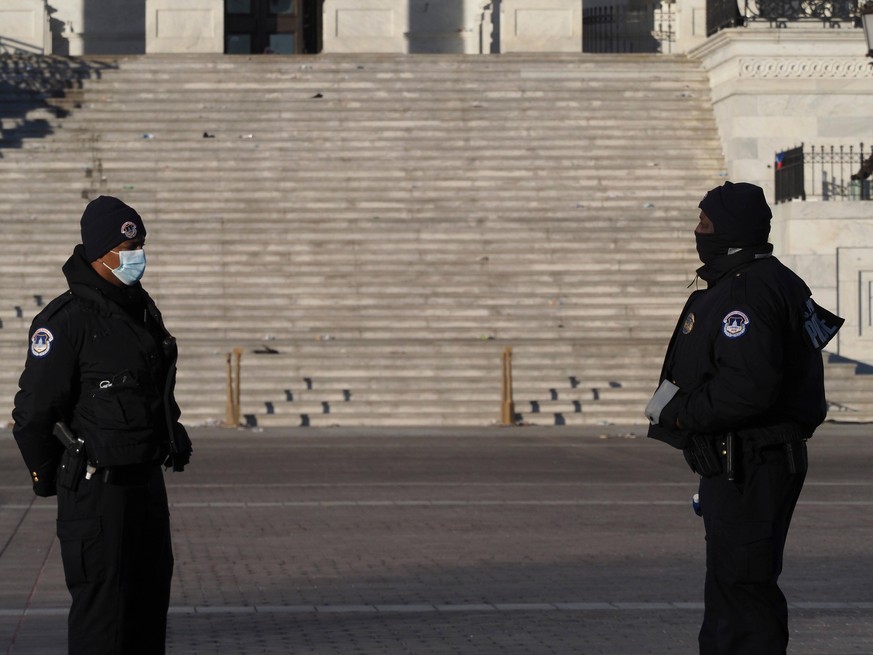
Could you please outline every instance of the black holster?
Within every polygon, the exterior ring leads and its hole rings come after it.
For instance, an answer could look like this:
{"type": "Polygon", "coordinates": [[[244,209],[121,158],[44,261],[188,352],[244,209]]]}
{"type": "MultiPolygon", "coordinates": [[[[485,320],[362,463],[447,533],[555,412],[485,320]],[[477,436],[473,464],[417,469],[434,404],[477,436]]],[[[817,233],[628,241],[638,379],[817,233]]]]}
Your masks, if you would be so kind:
{"type": "Polygon", "coordinates": [[[722,458],[718,447],[719,441],[712,436],[695,434],[690,437],[689,445],[682,451],[691,470],[704,477],[715,477],[723,472],[722,458]]]}
{"type": "Polygon", "coordinates": [[[87,456],[84,442],[76,438],[64,423],[57,422],[54,429],[54,434],[64,446],[65,450],[62,456],[57,475],[57,484],[62,487],[71,491],[77,491],[80,480],[84,477],[87,465],[87,456]]]}

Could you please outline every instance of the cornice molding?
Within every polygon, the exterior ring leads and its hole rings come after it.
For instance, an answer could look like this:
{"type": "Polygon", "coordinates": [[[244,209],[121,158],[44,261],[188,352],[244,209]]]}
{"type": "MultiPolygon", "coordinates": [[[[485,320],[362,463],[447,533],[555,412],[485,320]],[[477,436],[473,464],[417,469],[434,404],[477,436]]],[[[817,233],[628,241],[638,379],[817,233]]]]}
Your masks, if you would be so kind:
{"type": "Polygon", "coordinates": [[[742,57],[739,61],[739,77],[746,79],[867,79],[873,77],[873,67],[868,60],[860,58],[829,57],[817,58],[774,57],[754,58],[742,57]]]}

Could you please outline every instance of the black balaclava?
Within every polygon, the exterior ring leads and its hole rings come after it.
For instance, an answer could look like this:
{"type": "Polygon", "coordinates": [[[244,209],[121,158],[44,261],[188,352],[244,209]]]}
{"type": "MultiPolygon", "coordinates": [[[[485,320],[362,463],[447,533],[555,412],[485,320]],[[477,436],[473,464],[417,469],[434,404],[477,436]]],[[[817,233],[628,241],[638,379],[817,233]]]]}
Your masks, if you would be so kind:
{"type": "Polygon", "coordinates": [[[772,213],[766,201],[762,188],[753,184],[725,182],[722,186],[710,190],[699,203],[699,207],[713,223],[715,230],[714,234],[703,234],[695,233],[699,257],[704,264],[708,264],[720,256],[728,254],[729,248],[744,248],[763,245],[768,241],[772,213]]]}

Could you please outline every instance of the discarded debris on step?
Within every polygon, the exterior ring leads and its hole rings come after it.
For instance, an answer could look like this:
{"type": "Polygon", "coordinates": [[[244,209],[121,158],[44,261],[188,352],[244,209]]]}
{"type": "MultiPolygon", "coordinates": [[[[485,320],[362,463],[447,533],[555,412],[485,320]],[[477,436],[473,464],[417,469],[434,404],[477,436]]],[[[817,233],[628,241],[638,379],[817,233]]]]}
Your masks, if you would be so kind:
{"type": "Polygon", "coordinates": [[[310,98],[312,99],[319,99],[324,97],[322,93],[319,92],[317,93],[310,98]]]}
{"type": "Polygon", "coordinates": [[[207,132],[203,132],[203,138],[215,138],[215,136],[214,134],[210,134],[207,132]]]}

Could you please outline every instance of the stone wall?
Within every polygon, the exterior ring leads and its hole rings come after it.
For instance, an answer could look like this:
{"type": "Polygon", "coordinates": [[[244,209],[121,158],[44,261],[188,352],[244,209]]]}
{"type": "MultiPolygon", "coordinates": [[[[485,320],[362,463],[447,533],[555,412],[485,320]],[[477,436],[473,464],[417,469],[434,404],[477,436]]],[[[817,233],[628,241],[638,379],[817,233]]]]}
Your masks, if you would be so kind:
{"type": "MultiPolygon", "coordinates": [[[[323,52],[398,53],[445,53],[486,54],[502,52],[582,52],[582,0],[323,0],[323,52]]],[[[2,0],[0,11],[0,34],[11,46],[36,52],[62,55],[224,52],[224,0],[53,0],[2,0]]]]}
{"type": "Polygon", "coordinates": [[[501,0],[501,52],[582,52],[582,0],[501,0]]]}
{"type": "Polygon", "coordinates": [[[829,349],[852,359],[873,363],[873,226],[873,202],[847,201],[822,202],[796,201],[775,206],[771,234],[775,254],[805,280],[810,287],[817,302],[846,319],[846,323],[839,333],[836,346],[831,345],[829,349]]]}
{"type": "Polygon", "coordinates": [[[183,4],[176,0],[146,0],[146,49],[148,53],[220,53],[224,51],[224,4],[222,0],[186,0],[183,4]]]}
{"type": "Polygon", "coordinates": [[[7,2],[0,6],[0,36],[3,40],[2,45],[31,52],[43,54],[51,54],[51,38],[45,8],[44,0],[16,0],[12,2],[7,2]]]}
{"type": "Polygon", "coordinates": [[[323,32],[324,52],[462,53],[467,54],[486,54],[500,52],[582,52],[582,0],[441,0],[437,2],[425,0],[325,0],[323,11],[323,32]]]}
{"type": "Polygon", "coordinates": [[[855,145],[873,142],[873,71],[867,58],[863,32],[857,28],[831,29],[811,27],[792,29],[733,29],[721,31],[688,55],[701,60],[710,77],[712,101],[726,157],[730,179],[751,181],[761,185],[771,198],[773,190],[773,161],[776,152],[798,145],[855,145]]]}

